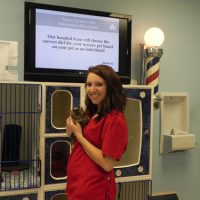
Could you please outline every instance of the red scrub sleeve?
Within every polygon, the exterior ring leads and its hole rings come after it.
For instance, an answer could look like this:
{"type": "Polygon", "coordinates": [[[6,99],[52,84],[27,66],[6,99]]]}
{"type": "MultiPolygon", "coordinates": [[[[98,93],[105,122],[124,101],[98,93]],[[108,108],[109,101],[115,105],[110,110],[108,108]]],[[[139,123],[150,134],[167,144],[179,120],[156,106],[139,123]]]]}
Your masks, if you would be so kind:
{"type": "Polygon", "coordinates": [[[127,147],[128,141],[128,130],[126,122],[124,116],[122,112],[113,112],[109,114],[108,114],[105,120],[104,125],[102,131],[101,139],[102,143],[101,146],[103,155],[105,156],[105,155],[113,158],[119,161],[122,155],[125,151],[127,147]]]}

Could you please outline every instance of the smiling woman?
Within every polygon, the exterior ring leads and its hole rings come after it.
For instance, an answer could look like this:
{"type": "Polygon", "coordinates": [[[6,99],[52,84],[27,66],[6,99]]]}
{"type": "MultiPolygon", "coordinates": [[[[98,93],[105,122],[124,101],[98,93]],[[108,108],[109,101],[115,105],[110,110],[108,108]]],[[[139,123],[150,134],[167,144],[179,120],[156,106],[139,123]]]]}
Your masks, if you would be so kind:
{"type": "Polygon", "coordinates": [[[89,73],[87,78],[86,87],[86,91],[88,95],[88,96],[92,102],[92,103],[97,105],[98,106],[98,110],[102,109],[101,108],[102,103],[106,95],[106,88],[105,81],[99,76],[94,73],[89,73]]]}
{"type": "Polygon", "coordinates": [[[74,146],[67,165],[67,195],[70,200],[115,200],[116,196],[116,186],[113,168],[116,161],[120,160],[127,147],[128,139],[128,133],[127,126],[123,112],[124,112],[126,100],[120,79],[116,72],[111,67],[104,65],[100,65],[89,68],[85,84],[86,90],[86,97],[85,101],[86,107],[85,111],[89,118],[89,121],[83,127],[76,121],[74,121],[70,116],[66,121],[66,131],[69,136],[73,133],[75,137],[74,146]]]}

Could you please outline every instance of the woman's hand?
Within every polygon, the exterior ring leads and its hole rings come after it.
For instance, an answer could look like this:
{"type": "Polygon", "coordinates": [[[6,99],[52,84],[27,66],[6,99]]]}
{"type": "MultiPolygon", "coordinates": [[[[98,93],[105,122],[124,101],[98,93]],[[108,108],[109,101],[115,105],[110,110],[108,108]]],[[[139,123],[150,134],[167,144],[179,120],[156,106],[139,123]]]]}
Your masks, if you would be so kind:
{"type": "Polygon", "coordinates": [[[78,138],[83,136],[82,131],[81,125],[77,122],[74,122],[72,118],[70,116],[68,119],[67,117],[66,124],[66,132],[68,136],[72,136],[71,135],[73,132],[74,134],[78,141],[80,139],[78,138]]]}

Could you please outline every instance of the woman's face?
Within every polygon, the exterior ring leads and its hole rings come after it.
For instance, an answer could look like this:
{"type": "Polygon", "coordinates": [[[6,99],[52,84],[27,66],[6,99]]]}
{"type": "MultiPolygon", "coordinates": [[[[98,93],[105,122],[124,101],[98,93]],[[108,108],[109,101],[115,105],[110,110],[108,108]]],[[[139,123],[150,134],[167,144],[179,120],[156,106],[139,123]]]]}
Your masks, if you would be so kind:
{"type": "Polygon", "coordinates": [[[97,105],[99,107],[105,98],[106,96],[106,89],[107,91],[105,80],[103,79],[99,76],[93,73],[89,73],[87,78],[86,87],[86,91],[88,96],[92,102],[92,103],[97,105]]]}

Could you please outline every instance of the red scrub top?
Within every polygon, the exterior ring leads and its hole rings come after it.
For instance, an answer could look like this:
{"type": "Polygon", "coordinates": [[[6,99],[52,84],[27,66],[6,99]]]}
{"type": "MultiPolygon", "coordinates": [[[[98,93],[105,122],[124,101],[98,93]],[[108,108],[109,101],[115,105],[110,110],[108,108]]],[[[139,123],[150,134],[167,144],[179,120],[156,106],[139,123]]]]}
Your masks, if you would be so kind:
{"type": "MultiPolygon", "coordinates": [[[[115,182],[114,171],[106,172],[102,168],[92,161],[79,143],[75,140],[74,146],[67,165],[67,196],[69,200],[115,200],[116,192],[116,186],[115,182]]],[[[97,122],[91,118],[87,125],[83,128],[83,132],[84,136],[88,140],[94,145],[102,150],[103,155],[107,156],[112,157],[117,160],[119,160],[126,149],[128,141],[128,131],[125,119],[123,113],[114,109],[113,111],[105,115],[101,120],[97,122]]]]}

